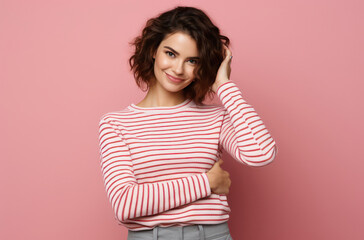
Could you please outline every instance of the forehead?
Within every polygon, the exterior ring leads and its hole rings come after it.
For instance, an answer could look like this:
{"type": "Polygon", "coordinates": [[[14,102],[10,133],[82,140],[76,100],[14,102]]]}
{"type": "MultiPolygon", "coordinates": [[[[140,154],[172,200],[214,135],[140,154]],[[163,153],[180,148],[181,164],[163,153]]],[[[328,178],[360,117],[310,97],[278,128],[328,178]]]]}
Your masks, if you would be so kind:
{"type": "Polygon", "coordinates": [[[178,32],[167,35],[160,44],[159,48],[163,49],[166,46],[173,48],[176,51],[182,56],[198,56],[198,51],[196,41],[189,35],[185,33],[181,32],[178,32]]]}

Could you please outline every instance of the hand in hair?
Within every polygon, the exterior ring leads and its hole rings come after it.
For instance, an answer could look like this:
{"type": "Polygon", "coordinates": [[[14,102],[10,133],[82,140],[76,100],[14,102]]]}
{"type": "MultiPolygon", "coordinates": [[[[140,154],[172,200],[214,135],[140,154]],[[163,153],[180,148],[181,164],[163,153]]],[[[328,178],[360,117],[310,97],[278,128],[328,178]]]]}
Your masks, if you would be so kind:
{"type": "Polygon", "coordinates": [[[212,85],[212,89],[216,94],[216,91],[220,85],[224,83],[229,81],[231,70],[231,66],[232,53],[229,48],[224,45],[223,44],[224,50],[224,55],[225,57],[220,66],[218,70],[214,84],[212,85]]]}

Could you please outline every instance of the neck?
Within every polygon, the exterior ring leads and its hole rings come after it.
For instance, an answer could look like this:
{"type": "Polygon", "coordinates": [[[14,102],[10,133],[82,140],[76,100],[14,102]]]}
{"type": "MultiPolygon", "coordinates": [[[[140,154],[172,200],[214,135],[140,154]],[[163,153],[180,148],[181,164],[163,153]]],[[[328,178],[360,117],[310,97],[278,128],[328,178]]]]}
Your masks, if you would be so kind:
{"type": "Polygon", "coordinates": [[[174,92],[162,91],[164,90],[157,88],[154,84],[148,91],[148,92],[144,98],[141,102],[137,104],[137,106],[144,107],[164,107],[174,106],[179,104],[186,100],[186,99],[183,94],[183,91],[172,93],[174,92]]]}

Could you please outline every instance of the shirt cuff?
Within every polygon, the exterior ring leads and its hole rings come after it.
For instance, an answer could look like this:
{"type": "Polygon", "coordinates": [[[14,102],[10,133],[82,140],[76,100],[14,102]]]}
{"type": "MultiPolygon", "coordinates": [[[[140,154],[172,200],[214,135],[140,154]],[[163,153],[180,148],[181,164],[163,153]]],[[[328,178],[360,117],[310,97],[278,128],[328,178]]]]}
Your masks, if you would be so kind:
{"type": "Polygon", "coordinates": [[[220,96],[222,91],[226,90],[225,89],[230,87],[231,86],[236,86],[236,84],[230,80],[222,84],[217,88],[216,93],[220,98],[220,96]]]}
{"type": "Polygon", "coordinates": [[[206,196],[210,196],[211,194],[211,189],[208,178],[206,173],[202,173],[202,177],[204,180],[206,191],[206,196]]]}

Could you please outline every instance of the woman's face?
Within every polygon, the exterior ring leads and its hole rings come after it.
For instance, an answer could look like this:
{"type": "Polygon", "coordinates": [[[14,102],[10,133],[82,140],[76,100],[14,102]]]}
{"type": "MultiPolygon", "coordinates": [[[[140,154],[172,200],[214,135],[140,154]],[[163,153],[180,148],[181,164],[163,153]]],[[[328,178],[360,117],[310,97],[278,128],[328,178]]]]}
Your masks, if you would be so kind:
{"type": "Polygon", "coordinates": [[[197,46],[195,40],[191,38],[188,34],[181,32],[177,32],[166,36],[164,40],[160,44],[154,56],[155,60],[154,65],[154,72],[157,86],[161,87],[165,90],[171,92],[180,92],[194,80],[194,70],[196,67],[199,59],[197,46]]]}

